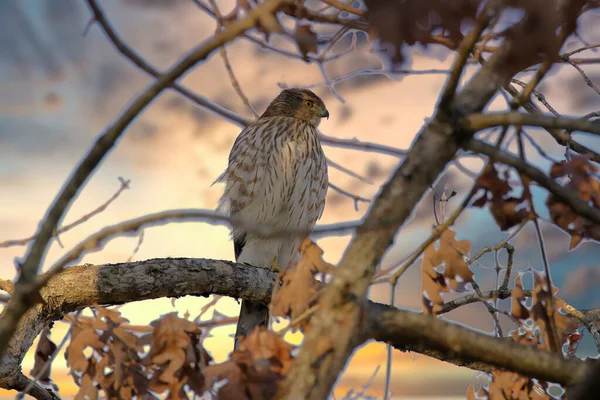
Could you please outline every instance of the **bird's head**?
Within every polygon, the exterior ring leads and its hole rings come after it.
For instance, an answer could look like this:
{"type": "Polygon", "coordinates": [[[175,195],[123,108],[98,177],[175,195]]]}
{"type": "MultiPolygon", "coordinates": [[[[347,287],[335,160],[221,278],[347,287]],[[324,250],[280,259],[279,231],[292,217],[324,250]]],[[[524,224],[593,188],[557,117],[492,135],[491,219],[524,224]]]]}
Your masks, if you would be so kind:
{"type": "Polygon", "coordinates": [[[293,88],[283,90],[278,97],[273,100],[265,112],[261,117],[288,116],[298,119],[307,121],[312,124],[315,128],[318,127],[322,118],[329,118],[329,113],[324,103],[315,93],[307,89],[293,88]]]}

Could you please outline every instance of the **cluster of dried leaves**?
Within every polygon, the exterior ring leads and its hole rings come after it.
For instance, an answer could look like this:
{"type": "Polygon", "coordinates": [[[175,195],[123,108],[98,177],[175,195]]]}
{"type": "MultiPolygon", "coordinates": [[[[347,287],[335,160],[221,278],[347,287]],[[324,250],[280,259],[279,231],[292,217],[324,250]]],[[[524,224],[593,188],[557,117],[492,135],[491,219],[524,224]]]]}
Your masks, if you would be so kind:
{"type": "Polygon", "coordinates": [[[521,176],[523,184],[523,191],[520,197],[514,197],[509,194],[513,192],[513,189],[509,182],[509,175],[508,170],[504,170],[504,176],[500,177],[498,171],[493,163],[489,163],[483,172],[476,181],[476,188],[485,190],[481,197],[474,201],[472,205],[475,207],[483,207],[489,203],[491,213],[501,230],[506,230],[522,223],[530,217],[531,213],[527,206],[528,202],[532,200],[532,196],[529,189],[528,178],[521,176]]]}
{"type": "Polygon", "coordinates": [[[292,362],[291,351],[293,347],[281,339],[278,335],[263,328],[254,331],[240,343],[239,348],[231,354],[228,361],[218,364],[211,363],[212,359],[202,345],[203,333],[197,323],[170,313],[151,323],[150,327],[137,327],[129,325],[118,310],[95,307],[96,317],[80,317],[74,320],[71,331],[72,338],[65,355],[70,372],[80,389],[76,398],[81,399],[85,398],[96,399],[100,397],[129,399],[134,398],[159,398],[166,394],[170,398],[187,398],[186,390],[200,395],[210,391],[218,399],[270,399],[276,391],[278,382],[287,372],[292,362]]]}
{"type": "MultiPolygon", "coordinates": [[[[600,181],[598,175],[599,170],[597,165],[593,164],[588,158],[583,156],[573,155],[570,160],[556,163],[551,167],[550,176],[554,179],[566,179],[565,189],[577,194],[581,199],[593,207],[600,208],[600,181]]],[[[571,238],[570,249],[574,249],[585,238],[592,239],[600,241],[600,225],[597,225],[575,213],[570,207],[565,204],[560,202],[554,195],[550,194],[546,201],[552,221],[558,226],[570,234],[571,238]]]]}
{"type": "Polygon", "coordinates": [[[441,293],[448,292],[451,290],[458,292],[464,291],[466,283],[473,282],[473,273],[465,261],[465,256],[471,251],[471,243],[467,240],[456,241],[455,232],[448,229],[443,232],[438,240],[439,247],[436,250],[436,243],[430,244],[424,252],[422,264],[422,297],[424,308],[424,312],[431,314],[435,314],[440,311],[444,303],[441,293]]]}
{"type": "MultiPolygon", "coordinates": [[[[511,338],[517,343],[528,346],[533,346],[539,349],[555,351],[562,351],[563,344],[568,344],[568,354],[574,354],[575,347],[582,337],[577,331],[577,326],[572,319],[561,313],[560,308],[565,304],[561,299],[553,298],[554,309],[552,308],[550,299],[558,290],[554,287],[551,294],[545,284],[545,280],[538,273],[533,272],[534,283],[531,308],[525,305],[526,297],[524,293],[521,274],[515,280],[515,286],[512,292],[512,305],[511,314],[520,324],[520,328],[511,332],[511,338]],[[558,340],[558,348],[553,350],[552,340],[558,340]],[[556,327],[557,338],[553,339],[553,326],[556,327]]],[[[468,400],[481,399],[494,399],[498,398],[532,400],[550,399],[555,398],[547,393],[548,383],[530,379],[512,372],[493,370],[490,375],[491,379],[488,386],[482,385],[476,390],[475,379],[467,389],[467,396],[468,400]]]]}
{"type": "Polygon", "coordinates": [[[490,27],[484,34],[474,51],[479,52],[484,48],[488,51],[493,51],[494,47],[504,39],[519,41],[517,46],[511,46],[502,66],[509,72],[515,73],[544,59],[556,59],[559,50],[565,38],[577,29],[577,18],[587,2],[583,0],[565,2],[557,0],[513,0],[495,1],[473,0],[364,0],[368,10],[366,17],[371,38],[378,38],[384,45],[379,50],[386,52],[393,63],[401,63],[404,59],[403,48],[417,43],[426,46],[434,44],[441,44],[449,48],[456,49],[461,41],[468,25],[473,25],[479,18],[483,10],[492,17],[490,27]],[[510,23],[510,15],[515,15],[520,12],[525,16],[514,23],[510,23]],[[394,51],[389,51],[390,44],[394,51]]]}

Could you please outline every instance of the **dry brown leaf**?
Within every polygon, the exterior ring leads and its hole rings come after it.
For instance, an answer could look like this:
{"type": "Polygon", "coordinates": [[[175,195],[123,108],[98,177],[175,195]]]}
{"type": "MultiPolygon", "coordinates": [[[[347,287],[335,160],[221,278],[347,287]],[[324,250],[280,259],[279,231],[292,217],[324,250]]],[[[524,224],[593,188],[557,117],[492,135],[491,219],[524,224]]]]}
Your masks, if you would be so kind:
{"type": "Polygon", "coordinates": [[[436,31],[444,31],[451,42],[458,44],[462,38],[461,25],[465,22],[473,20],[481,0],[409,0],[405,1],[387,0],[364,0],[369,12],[366,17],[371,29],[371,33],[380,39],[382,43],[390,44],[395,48],[395,52],[390,55],[391,60],[396,63],[403,61],[402,49],[404,45],[413,45],[417,43],[424,45],[435,43],[431,35],[436,31]]]}
{"type": "MultiPolygon", "coordinates": [[[[551,168],[550,175],[553,179],[568,177],[568,182],[563,186],[567,190],[577,194],[579,198],[593,207],[600,208],[600,181],[598,178],[598,167],[590,162],[588,158],[583,156],[573,155],[570,161],[563,161],[559,163],[555,163],[551,168]]],[[[569,207],[565,204],[560,202],[554,195],[550,194],[547,199],[546,204],[549,210],[550,217],[557,226],[570,234],[571,238],[569,247],[571,250],[575,248],[581,243],[583,239],[591,239],[600,241],[600,226],[578,215],[569,207]]]]}
{"type": "Polygon", "coordinates": [[[277,364],[271,365],[272,371],[281,375],[286,375],[293,361],[291,354],[294,347],[285,341],[277,334],[262,327],[256,329],[246,338],[239,343],[239,352],[249,352],[254,361],[263,360],[277,360],[277,364]]]}
{"type": "Polygon", "coordinates": [[[422,264],[422,277],[421,282],[425,312],[436,314],[444,303],[441,293],[447,292],[451,289],[457,291],[462,291],[462,287],[467,283],[473,281],[473,273],[465,261],[463,255],[467,255],[471,249],[471,243],[467,240],[456,241],[455,234],[452,230],[447,229],[442,234],[438,240],[440,248],[436,250],[436,244],[433,243],[428,246],[424,253],[422,264]],[[436,267],[443,265],[444,269],[443,273],[436,271],[436,267]]]}
{"type": "Polygon", "coordinates": [[[155,329],[152,335],[152,348],[149,355],[151,361],[161,366],[158,379],[167,384],[171,384],[179,381],[181,376],[176,376],[183,366],[186,360],[186,352],[191,343],[190,335],[198,335],[202,332],[193,322],[178,317],[176,311],[163,316],[161,319],[154,321],[151,324],[155,329]]]}
{"type": "Polygon", "coordinates": [[[101,349],[104,345],[96,331],[92,328],[84,328],[80,330],[72,329],[71,334],[71,341],[65,353],[66,360],[72,371],[77,371],[82,372],[87,370],[89,362],[84,352],[87,348],[91,348],[94,350],[101,349]]]}
{"type": "Polygon", "coordinates": [[[317,43],[317,34],[313,30],[311,25],[305,24],[298,24],[294,36],[299,50],[306,60],[308,60],[308,53],[311,52],[316,54],[318,52],[317,43]]]}
{"type": "Polygon", "coordinates": [[[522,195],[518,198],[508,196],[513,189],[509,183],[507,177],[500,178],[498,172],[493,164],[489,163],[486,168],[476,182],[477,187],[484,190],[483,195],[472,203],[473,207],[484,207],[489,201],[490,205],[490,211],[499,226],[502,230],[506,230],[523,222],[529,215],[529,211],[526,206],[527,200],[531,198],[531,194],[529,190],[528,179],[523,177],[524,188],[522,195]]]}
{"type": "MultiPolygon", "coordinates": [[[[293,321],[311,306],[310,301],[316,294],[320,283],[314,279],[315,275],[319,273],[327,274],[333,272],[334,266],[328,263],[323,260],[323,250],[318,247],[315,243],[307,237],[302,243],[300,247],[301,259],[287,270],[282,271],[282,277],[280,277],[282,284],[279,288],[274,288],[274,294],[270,306],[270,311],[272,316],[290,317],[293,321]]],[[[300,324],[300,329],[305,332],[309,325],[307,319],[300,324]]]]}
{"type": "Polygon", "coordinates": [[[230,399],[265,400],[273,398],[278,388],[278,384],[289,370],[292,362],[291,351],[293,347],[286,342],[278,335],[262,327],[258,327],[240,342],[238,349],[230,355],[230,360],[224,363],[209,366],[204,369],[204,374],[206,381],[206,390],[213,388],[214,383],[227,379],[227,383],[218,390],[217,399],[230,399]]]}
{"type": "MultiPolygon", "coordinates": [[[[522,345],[535,347],[541,350],[546,350],[550,349],[548,333],[549,315],[553,315],[559,335],[559,347],[565,343],[569,343],[569,352],[574,353],[574,348],[582,337],[577,331],[577,325],[572,318],[562,314],[558,311],[566,304],[560,299],[554,297],[554,311],[550,307],[550,293],[547,289],[543,276],[533,270],[534,284],[532,292],[532,305],[529,310],[524,304],[525,298],[522,285],[522,274],[518,275],[515,281],[515,287],[512,292],[512,316],[522,320],[532,317],[534,323],[533,330],[539,329],[542,337],[518,330],[511,331],[511,339],[522,345]]],[[[492,379],[488,389],[483,388],[483,393],[478,393],[479,398],[495,399],[499,398],[531,400],[553,399],[545,392],[548,387],[547,382],[538,382],[515,373],[497,370],[493,370],[491,374],[492,379]]],[[[474,390],[472,382],[467,395],[474,399],[474,390]]],[[[558,289],[554,287],[551,295],[556,296],[558,289]]]]}
{"type": "Polygon", "coordinates": [[[512,291],[511,296],[512,305],[511,310],[511,314],[516,318],[521,320],[525,320],[529,318],[530,314],[528,308],[524,305],[525,297],[522,285],[522,277],[520,273],[515,280],[515,286],[512,291]]]}
{"type": "Polygon", "coordinates": [[[51,364],[53,361],[53,357],[57,347],[55,343],[49,338],[50,332],[50,327],[45,327],[40,334],[40,337],[35,352],[34,365],[30,373],[31,375],[36,377],[38,381],[46,385],[51,384],[50,374],[51,372],[51,364]]]}

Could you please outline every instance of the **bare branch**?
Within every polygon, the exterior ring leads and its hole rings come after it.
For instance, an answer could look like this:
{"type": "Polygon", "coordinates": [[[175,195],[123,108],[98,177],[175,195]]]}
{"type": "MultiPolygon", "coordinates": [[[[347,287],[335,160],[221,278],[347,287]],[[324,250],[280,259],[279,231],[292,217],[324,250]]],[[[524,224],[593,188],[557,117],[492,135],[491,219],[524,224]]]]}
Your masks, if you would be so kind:
{"type": "MultiPolygon", "coordinates": [[[[259,116],[247,97],[244,93],[234,72],[228,57],[226,46],[220,46],[220,54],[222,58],[230,79],[232,85],[234,89],[240,98],[243,103],[244,103],[255,118],[258,118],[259,116]]],[[[223,17],[218,7],[218,6],[214,0],[209,0],[211,6],[218,21],[217,32],[222,29],[223,25],[223,17]]]]}
{"type": "MultiPolygon", "coordinates": [[[[93,14],[93,21],[96,21],[114,46],[123,56],[134,64],[143,71],[152,76],[157,78],[162,74],[157,70],[126,44],[118,35],[114,29],[110,24],[96,0],[85,0],[93,14]]],[[[199,95],[176,83],[173,83],[169,85],[179,93],[202,108],[237,125],[242,127],[248,125],[252,120],[242,116],[199,95]]]]}
{"type": "Polygon", "coordinates": [[[393,147],[375,143],[362,141],[355,138],[353,139],[342,139],[329,136],[319,132],[319,136],[321,143],[329,146],[371,152],[375,152],[397,157],[402,157],[406,155],[407,151],[393,147]]]}
{"type": "MultiPolygon", "coordinates": [[[[129,185],[130,181],[119,178],[121,185],[119,189],[103,204],[92,211],[84,215],[75,221],[58,229],[58,230],[54,232],[53,237],[55,237],[85,222],[104,211],[111,203],[115,201],[124,190],[129,189],[129,185]]],[[[24,239],[8,240],[0,243],[0,247],[9,247],[19,245],[24,245],[35,239],[35,235],[24,239]]]]}
{"type": "Polygon", "coordinates": [[[505,369],[546,381],[568,385],[580,382],[591,368],[590,363],[586,363],[576,360],[566,360],[558,355],[549,352],[537,350],[533,347],[520,345],[510,340],[505,340],[478,333],[458,325],[450,324],[432,316],[421,315],[406,311],[386,309],[378,314],[375,308],[370,308],[368,316],[369,324],[366,328],[374,339],[390,343],[396,348],[411,350],[411,346],[422,345],[431,350],[453,355],[462,359],[479,360],[489,363],[493,362],[498,369],[505,369]]]}
{"type": "MultiPolygon", "coordinates": [[[[586,146],[572,139],[570,134],[562,130],[556,129],[546,129],[549,134],[554,138],[557,143],[580,154],[587,154],[591,155],[593,161],[600,162],[600,154],[586,146]]],[[[537,106],[530,101],[522,105],[527,112],[534,115],[541,112],[537,106]]],[[[512,85],[508,84],[504,88],[515,98],[519,97],[519,93],[512,85]]]]}
{"type": "Polygon", "coordinates": [[[497,126],[536,126],[551,129],[565,129],[571,131],[581,131],[600,135],[600,124],[595,123],[581,118],[573,118],[549,116],[540,114],[525,114],[517,112],[510,112],[506,113],[498,113],[476,114],[466,116],[462,121],[466,130],[477,131],[497,126]]]}
{"type": "Polygon", "coordinates": [[[357,212],[358,210],[358,203],[362,202],[369,203],[371,202],[371,200],[351,193],[329,182],[329,188],[343,195],[344,196],[348,197],[354,201],[354,207],[357,212]]]}
{"type": "Polygon", "coordinates": [[[563,56],[563,60],[564,60],[576,69],[580,74],[588,86],[593,89],[596,93],[600,95],[600,89],[598,89],[591,80],[586,74],[585,71],[574,62],[570,60],[571,59],[567,56],[563,56]]]}
{"type": "Polygon", "coordinates": [[[327,165],[342,172],[354,178],[359,180],[364,183],[371,185],[375,184],[369,179],[360,175],[357,173],[345,167],[334,161],[329,158],[327,158],[327,165]]]}

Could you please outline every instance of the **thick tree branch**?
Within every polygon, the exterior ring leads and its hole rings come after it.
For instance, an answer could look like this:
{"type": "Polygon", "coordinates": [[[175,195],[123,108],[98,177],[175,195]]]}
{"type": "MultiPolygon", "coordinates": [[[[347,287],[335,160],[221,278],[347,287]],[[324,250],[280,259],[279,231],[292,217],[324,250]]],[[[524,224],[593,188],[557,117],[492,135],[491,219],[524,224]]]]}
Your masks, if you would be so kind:
{"type": "Polygon", "coordinates": [[[20,269],[20,276],[15,286],[15,292],[0,316],[0,361],[4,353],[11,337],[15,332],[18,322],[33,305],[35,297],[31,294],[35,287],[36,276],[46,252],[50,238],[66,211],[89,177],[108,153],[132,121],[166,88],[219,47],[233,40],[262,21],[268,22],[281,7],[292,2],[291,0],[267,0],[249,12],[245,18],[233,22],[224,30],[216,34],[194,49],[186,56],[136,97],[123,111],[118,119],[111,124],[98,138],[89,152],[78,165],[55,199],[40,225],[35,238],[20,269]]]}
{"type": "MultiPolygon", "coordinates": [[[[19,389],[22,382],[20,367],[23,358],[37,336],[49,322],[63,318],[67,314],[96,304],[113,305],[164,297],[223,295],[249,300],[265,304],[269,303],[277,274],[267,270],[226,261],[203,259],[156,259],[130,263],[76,266],[65,269],[62,274],[54,276],[40,292],[47,305],[37,305],[29,310],[19,325],[16,335],[11,339],[10,350],[0,368],[0,388],[19,389]]],[[[532,365],[544,366],[548,359],[542,351],[527,351],[528,361],[514,365],[519,361],[496,360],[488,354],[472,354],[468,348],[472,339],[491,345],[495,352],[507,350],[504,344],[495,344],[502,340],[461,328],[458,340],[439,343],[436,335],[445,335],[444,331],[456,332],[457,327],[441,320],[434,322],[428,316],[406,311],[400,311],[388,305],[365,302],[366,311],[356,338],[358,343],[371,339],[388,341],[398,349],[405,351],[413,351],[458,365],[485,371],[495,368],[528,368],[532,365]],[[435,324],[435,331],[420,331],[426,324],[435,324]],[[466,350],[456,351],[459,344],[466,350]],[[420,337],[415,337],[413,332],[420,332],[420,337]],[[463,335],[463,331],[470,332],[468,337],[463,335]]],[[[562,365],[565,372],[560,376],[551,376],[559,382],[564,383],[576,380],[581,370],[582,362],[571,361],[562,365]]],[[[533,371],[531,377],[546,377],[545,373],[533,371]]],[[[516,360],[522,358],[521,353],[513,353],[516,360]]],[[[518,345],[515,349],[523,350],[518,345]]]]}
{"type": "Polygon", "coordinates": [[[380,308],[381,312],[377,313],[377,307],[370,307],[367,329],[371,338],[392,344],[395,348],[411,350],[413,346],[423,347],[431,351],[437,351],[446,356],[450,355],[459,359],[479,362],[519,373],[525,376],[534,376],[538,379],[546,381],[569,385],[583,380],[589,368],[588,364],[574,359],[566,360],[554,353],[538,350],[533,347],[520,345],[510,340],[505,340],[478,333],[458,325],[448,323],[435,317],[401,310],[393,310],[389,308],[380,308]]]}

